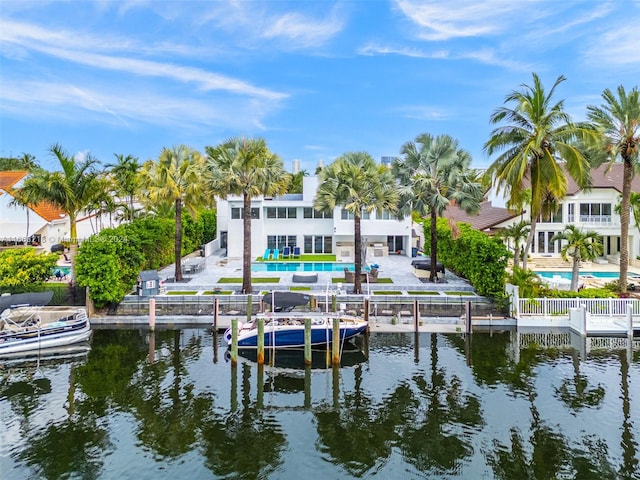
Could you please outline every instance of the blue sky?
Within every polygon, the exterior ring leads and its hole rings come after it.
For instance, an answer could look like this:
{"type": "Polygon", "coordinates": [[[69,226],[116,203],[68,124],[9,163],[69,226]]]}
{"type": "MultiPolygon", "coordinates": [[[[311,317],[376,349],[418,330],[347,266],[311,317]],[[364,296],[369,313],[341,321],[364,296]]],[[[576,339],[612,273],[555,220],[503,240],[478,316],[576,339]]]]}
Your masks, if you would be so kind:
{"type": "Polygon", "coordinates": [[[422,133],[451,134],[472,154],[474,167],[482,168],[491,162],[482,149],[493,127],[488,123],[491,112],[502,105],[507,94],[531,82],[531,72],[537,72],[549,89],[559,74],[568,78],[556,91],[574,120],[583,120],[588,104],[600,104],[602,90],[623,84],[628,90],[640,83],[640,1],[562,1],[556,0],[338,1],[57,1],[1,0],[0,11],[0,157],[32,153],[46,169],[55,166],[47,149],[58,142],[70,153],[90,153],[104,163],[114,162],[114,153],[135,155],[142,160],[157,158],[162,148],[184,143],[201,151],[236,135],[264,137],[271,151],[281,156],[288,171],[296,159],[311,173],[320,161],[326,164],[347,151],[366,151],[375,158],[398,155],[402,144],[422,133]]]}

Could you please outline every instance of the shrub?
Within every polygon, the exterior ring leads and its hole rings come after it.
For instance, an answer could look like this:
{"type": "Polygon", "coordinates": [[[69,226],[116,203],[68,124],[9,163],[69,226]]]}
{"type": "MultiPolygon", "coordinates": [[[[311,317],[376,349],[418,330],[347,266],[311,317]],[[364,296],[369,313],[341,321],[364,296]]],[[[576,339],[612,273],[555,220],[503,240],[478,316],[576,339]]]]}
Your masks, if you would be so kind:
{"type": "MultiPolygon", "coordinates": [[[[453,235],[447,219],[438,219],[437,227],[438,259],[449,269],[472,283],[478,294],[496,299],[504,299],[504,282],[507,263],[510,254],[502,241],[473,229],[470,225],[462,223],[457,224],[455,237],[453,235]]],[[[425,225],[425,238],[430,238],[430,225],[425,225]]]]}
{"type": "Polygon", "coordinates": [[[51,277],[52,271],[56,264],[58,258],[57,254],[38,253],[34,248],[28,248],[10,249],[0,252],[0,288],[17,293],[20,291],[31,291],[33,287],[41,285],[51,277]]]}

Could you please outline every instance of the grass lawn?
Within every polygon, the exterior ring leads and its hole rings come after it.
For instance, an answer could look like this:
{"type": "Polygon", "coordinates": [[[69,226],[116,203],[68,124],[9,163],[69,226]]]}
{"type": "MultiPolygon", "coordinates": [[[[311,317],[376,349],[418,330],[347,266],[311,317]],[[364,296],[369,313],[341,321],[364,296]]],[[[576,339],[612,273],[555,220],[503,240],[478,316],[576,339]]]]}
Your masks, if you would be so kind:
{"type": "Polygon", "coordinates": [[[451,291],[447,292],[443,292],[447,295],[452,296],[475,296],[477,295],[473,292],[467,291],[451,291]]]}
{"type": "MultiPolygon", "coordinates": [[[[381,284],[393,284],[393,280],[390,278],[378,278],[376,283],[381,284]]],[[[340,283],[347,284],[344,277],[340,277],[336,278],[332,278],[332,283],[340,283]]],[[[366,281],[362,281],[362,285],[366,285],[366,281]]]]}
{"type": "Polygon", "coordinates": [[[402,295],[402,291],[373,291],[371,292],[375,295],[402,295]]]}
{"type": "Polygon", "coordinates": [[[311,287],[305,286],[292,286],[291,288],[290,286],[290,291],[310,291],[311,289],[311,287]]]}
{"type": "Polygon", "coordinates": [[[433,291],[407,291],[408,295],[439,295],[439,292],[433,291]]]}
{"type": "Polygon", "coordinates": [[[203,292],[203,295],[229,295],[233,293],[233,291],[229,290],[223,290],[213,291],[209,290],[203,292]]]}
{"type": "MultiPolygon", "coordinates": [[[[280,279],[279,277],[252,277],[252,283],[279,283],[280,279]]],[[[223,277],[218,280],[217,284],[218,283],[223,284],[242,284],[242,277],[223,277]]]]}
{"type": "Polygon", "coordinates": [[[261,256],[255,259],[256,262],[262,262],[266,263],[273,262],[336,262],[336,254],[302,254],[298,257],[294,259],[291,255],[289,258],[283,258],[281,252],[279,258],[276,260],[264,260],[261,256]]]}
{"type": "Polygon", "coordinates": [[[180,291],[170,290],[166,292],[166,295],[197,295],[198,292],[196,291],[180,291]]]}

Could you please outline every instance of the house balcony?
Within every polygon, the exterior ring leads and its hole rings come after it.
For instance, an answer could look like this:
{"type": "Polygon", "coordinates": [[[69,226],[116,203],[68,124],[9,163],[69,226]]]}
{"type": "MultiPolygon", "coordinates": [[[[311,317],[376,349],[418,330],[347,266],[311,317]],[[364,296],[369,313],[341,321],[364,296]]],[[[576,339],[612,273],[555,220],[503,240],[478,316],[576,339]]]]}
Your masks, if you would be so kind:
{"type": "Polygon", "coordinates": [[[573,215],[568,215],[568,223],[588,227],[597,227],[620,228],[620,220],[619,216],[603,215],[581,215],[577,216],[573,215]]]}

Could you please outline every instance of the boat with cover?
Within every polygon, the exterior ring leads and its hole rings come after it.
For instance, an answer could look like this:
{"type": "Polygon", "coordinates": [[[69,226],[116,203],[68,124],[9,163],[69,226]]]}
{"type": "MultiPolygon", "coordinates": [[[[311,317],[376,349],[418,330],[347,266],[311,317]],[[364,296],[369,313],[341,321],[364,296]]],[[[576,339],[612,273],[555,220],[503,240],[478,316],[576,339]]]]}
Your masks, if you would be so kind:
{"type": "Polygon", "coordinates": [[[3,309],[0,315],[0,359],[31,355],[41,352],[45,354],[44,350],[62,347],[86,341],[91,337],[91,327],[85,309],[81,307],[47,306],[40,305],[12,304],[7,305],[10,297],[3,297],[3,309]]]}
{"type": "MultiPolygon", "coordinates": [[[[238,324],[238,348],[256,348],[258,341],[258,319],[264,319],[264,347],[295,348],[304,347],[305,319],[311,319],[311,345],[318,346],[330,346],[333,336],[333,322],[335,317],[339,319],[340,341],[346,341],[365,331],[367,327],[367,322],[357,316],[347,315],[342,312],[296,312],[293,308],[308,304],[310,300],[310,295],[296,292],[273,292],[264,295],[262,300],[272,306],[272,312],[257,315],[250,322],[238,324]]],[[[232,337],[232,332],[230,328],[225,331],[224,337],[227,344],[231,347],[232,337]]]]}

